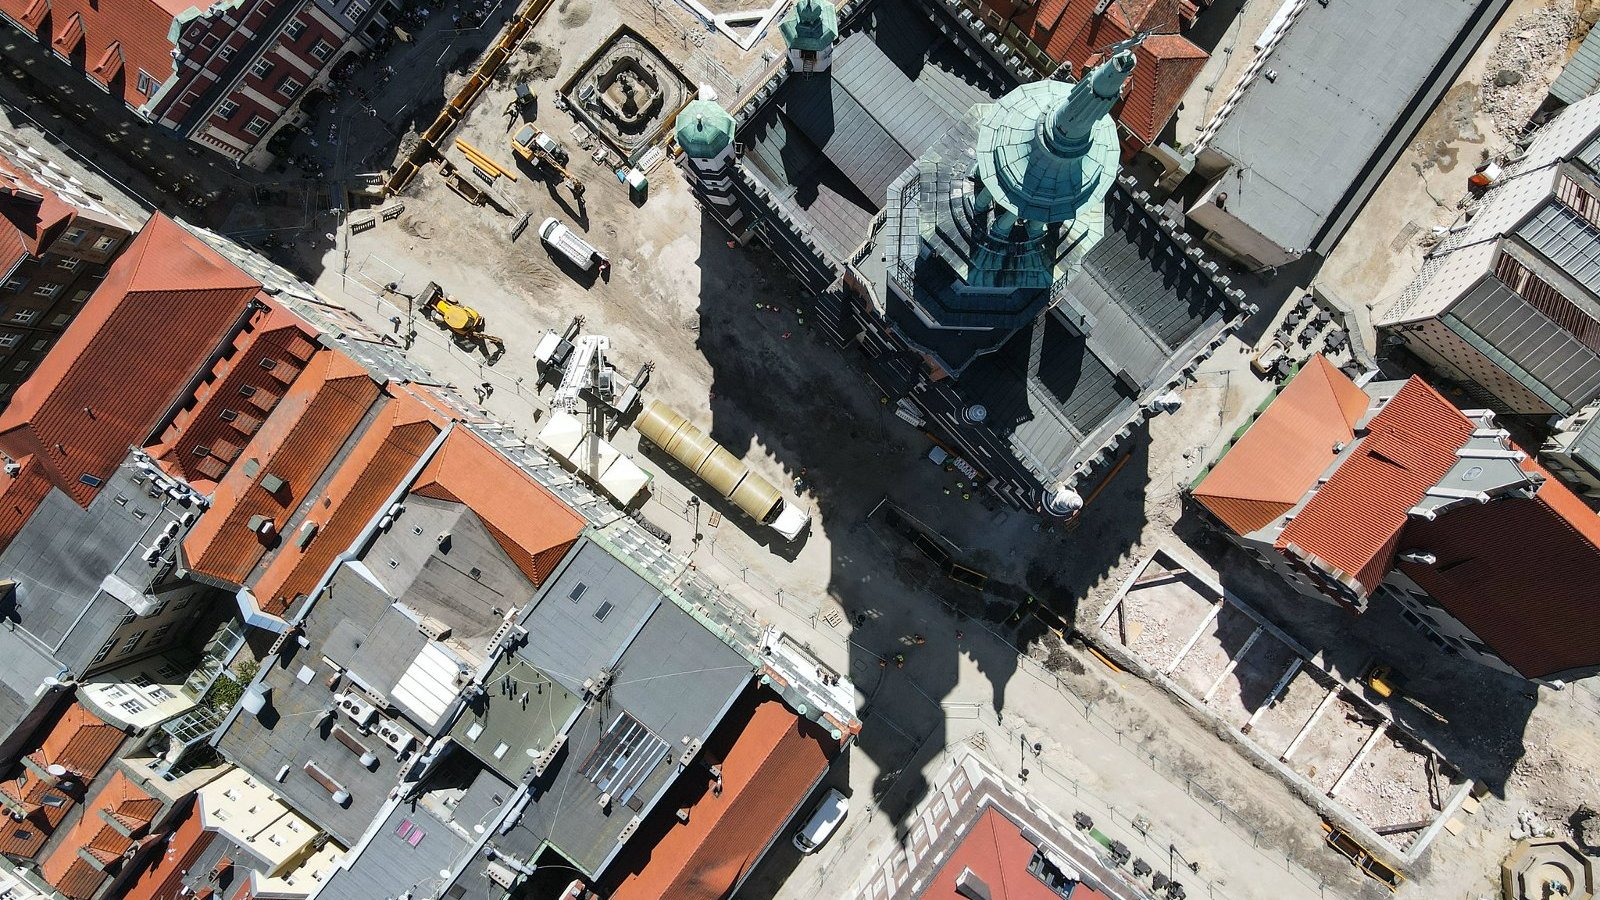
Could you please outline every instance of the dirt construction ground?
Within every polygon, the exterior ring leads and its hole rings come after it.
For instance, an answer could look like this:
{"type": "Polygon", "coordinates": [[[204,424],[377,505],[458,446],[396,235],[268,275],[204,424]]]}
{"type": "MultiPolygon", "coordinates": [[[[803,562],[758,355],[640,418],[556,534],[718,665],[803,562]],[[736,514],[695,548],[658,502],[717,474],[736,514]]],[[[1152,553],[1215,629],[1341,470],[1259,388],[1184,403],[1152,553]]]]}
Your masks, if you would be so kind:
{"type": "MultiPolygon", "coordinates": [[[[681,482],[624,426],[612,441],[656,478],[641,514],[671,534],[673,549],[856,682],[863,735],[828,778],[853,796],[850,820],[822,852],[801,859],[781,840],[741,896],[799,898],[842,896],[861,871],[895,853],[906,821],[950,747],[966,743],[1009,770],[1031,769],[1030,789],[1064,815],[1082,809],[1141,854],[1190,860],[1189,896],[1252,898],[1380,896],[1379,890],[1323,845],[1319,818],[1275,776],[1254,766],[1170,695],[1126,673],[1112,671],[1010,605],[941,578],[902,538],[867,517],[886,495],[953,543],[960,561],[1040,598],[1069,621],[1090,621],[1137,562],[1159,544],[1189,540],[1210,565],[1242,571],[1249,563],[1210,542],[1179,494],[1270,390],[1250,374],[1242,347],[1225,345],[1184,392],[1184,408],[1151,424],[1149,439],[1071,528],[1047,527],[976,494],[964,501],[960,478],[922,460],[932,443],[892,415],[863,375],[851,350],[838,351],[801,325],[795,311],[804,300],[781,267],[759,247],[737,248],[700,211],[670,162],[652,170],[648,200],[635,206],[610,171],[593,163],[571,137],[572,119],[555,107],[553,92],[625,20],[694,81],[720,69],[740,84],[779,60],[771,35],[745,53],[671,2],[563,0],[537,24],[508,67],[537,90],[537,123],[570,147],[574,173],[588,184],[584,206],[528,168],[502,190],[537,223],[553,215],[580,231],[613,261],[609,280],[578,273],[554,260],[530,228],[514,243],[506,236],[511,216],[465,203],[429,167],[397,198],[404,212],[358,235],[337,227],[332,249],[299,263],[322,291],[372,321],[396,320],[395,340],[414,330],[413,357],[465,393],[488,385],[485,406],[531,442],[544,421],[551,391],[537,392],[532,350],[541,333],[583,315],[585,332],[610,338],[610,360],[625,377],[654,362],[645,396],[669,403],[814,513],[810,533],[791,546],[693,483],[681,482]],[[507,349],[497,361],[456,345],[383,285],[414,291],[430,280],[482,312],[507,349]],[[897,652],[908,657],[903,670],[882,663],[897,652]]],[[[1491,799],[1462,837],[1441,836],[1400,896],[1456,898],[1489,885],[1518,802],[1491,799]]],[[[457,134],[511,167],[510,77],[488,89],[457,134]]],[[[1351,643],[1324,610],[1311,611],[1306,633],[1295,630],[1301,613],[1254,599],[1271,591],[1256,574],[1223,579],[1315,651],[1351,643]]],[[[1476,750],[1504,792],[1510,742],[1502,726],[1476,750]]],[[[1427,646],[1400,626],[1374,633],[1359,637],[1426,656],[1427,646]]],[[[1144,640],[1162,641],[1199,623],[1177,608],[1170,623],[1150,626],[1144,640]]],[[[1558,727],[1572,717],[1574,691],[1552,706],[1558,727]]],[[[1497,701],[1521,690],[1490,679],[1486,689],[1497,701]]],[[[1442,663],[1429,677],[1445,685],[1460,672],[1442,663]]],[[[1590,773],[1560,783],[1577,800],[1590,773]]]]}

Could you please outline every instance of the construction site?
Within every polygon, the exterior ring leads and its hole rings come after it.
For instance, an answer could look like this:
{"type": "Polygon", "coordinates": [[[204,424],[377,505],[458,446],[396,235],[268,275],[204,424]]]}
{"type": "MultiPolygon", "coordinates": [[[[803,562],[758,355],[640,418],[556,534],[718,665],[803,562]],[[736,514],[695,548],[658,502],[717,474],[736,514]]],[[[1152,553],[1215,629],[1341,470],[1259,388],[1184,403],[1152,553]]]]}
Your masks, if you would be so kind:
{"type": "MultiPolygon", "coordinates": [[[[343,144],[316,149],[344,173],[349,206],[301,230],[315,236],[272,250],[443,381],[478,398],[510,441],[541,447],[689,559],[685,592],[728,592],[860,686],[864,731],[852,755],[828,779],[859,798],[841,835],[814,857],[776,848],[744,890],[751,897],[845,896],[861,873],[893,862],[949,748],[967,747],[1009,771],[1032,770],[1030,788],[1064,815],[1084,811],[1106,835],[1151,859],[1182,856],[1189,897],[1387,896],[1379,867],[1390,868],[1400,897],[1455,897],[1480,888],[1508,849],[1503,826],[1534,800],[1533,785],[1500,784],[1480,802],[1472,796],[1475,756],[1410,732],[1415,706],[1396,715],[1365,699],[1356,673],[1318,663],[1323,645],[1285,631],[1284,616],[1243,586],[1235,598],[1182,579],[1139,588],[1151,554],[1185,532],[1181,490],[1273,390],[1250,369],[1256,351],[1232,337],[1188,382],[1182,409],[1151,422],[1073,521],[1042,520],[1003,505],[875,388],[858,354],[821,335],[813,298],[760,242],[742,246],[698,205],[672,151],[672,120],[703,85],[734,109],[786,64],[775,22],[787,4],[757,10],[656,0],[539,0],[499,11],[483,54],[444,76],[438,116],[424,115],[396,142],[347,127],[343,144]],[[873,514],[887,498],[936,532],[940,546],[982,581],[955,579],[873,514]]],[[[1588,694],[1573,691],[1539,708],[1560,735],[1597,714],[1588,694]]],[[[1587,768],[1537,786],[1543,818],[1596,782],[1587,768]]],[[[369,84],[380,120],[415,114],[413,97],[386,98],[369,84]]],[[[1315,316],[1303,316],[1319,345],[1345,326],[1315,316]]],[[[1240,19],[1271,14],[1249,0],[1240,19]]]]}

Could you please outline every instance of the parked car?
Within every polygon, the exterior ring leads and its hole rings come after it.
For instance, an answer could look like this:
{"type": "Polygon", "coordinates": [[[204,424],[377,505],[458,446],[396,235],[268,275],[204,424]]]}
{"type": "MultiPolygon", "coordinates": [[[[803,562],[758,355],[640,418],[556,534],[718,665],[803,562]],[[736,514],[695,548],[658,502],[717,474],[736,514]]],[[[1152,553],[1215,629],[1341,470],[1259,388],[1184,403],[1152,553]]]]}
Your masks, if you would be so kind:
{"type": "Polygon", "coordinates": [[[848,809],[848,800],[838,789],[829,789],[812,811],[803,825],[793,837],[794,846],[802,853],[809,854],[818,850],[844,819],[848,809]]]}

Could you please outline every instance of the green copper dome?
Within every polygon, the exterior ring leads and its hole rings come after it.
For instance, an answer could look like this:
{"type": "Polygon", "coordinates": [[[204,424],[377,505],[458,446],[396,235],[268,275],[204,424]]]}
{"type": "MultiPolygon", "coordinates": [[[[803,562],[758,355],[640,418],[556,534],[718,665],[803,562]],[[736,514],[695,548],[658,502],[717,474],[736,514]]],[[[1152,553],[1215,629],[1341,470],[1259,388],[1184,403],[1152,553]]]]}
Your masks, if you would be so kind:
{"type": "Polygon", "coordinates": [[[833,4],[827,0],[799,0],[780,24],[780,31],[789,49],[803,51],[822,51],[831,46],[838,37],[837,13],[833,4]]]}
{"type": "Polygon", "coordinates": [[[696,99],[688,104],[678,116],[675,123],[676,140],[690,158],[709,159],[720,153],[730,145],[735,131],[734,118],[715,101],[704,99],[696,99]]]}
{"type": "Polygon", "coordinates": [[[1115,124],[1107,115],[1135,65],[1132,53],[1124,51],[1092,70],[1074,85],[1052,79],[1022,85],[994,103],[979,131],[977,155],[979,181],[998,207],[1021,220],[1040,224],[1068,222],[1081,210],[1104,197],[1117,173],[1120,153],[1115,124]]]}

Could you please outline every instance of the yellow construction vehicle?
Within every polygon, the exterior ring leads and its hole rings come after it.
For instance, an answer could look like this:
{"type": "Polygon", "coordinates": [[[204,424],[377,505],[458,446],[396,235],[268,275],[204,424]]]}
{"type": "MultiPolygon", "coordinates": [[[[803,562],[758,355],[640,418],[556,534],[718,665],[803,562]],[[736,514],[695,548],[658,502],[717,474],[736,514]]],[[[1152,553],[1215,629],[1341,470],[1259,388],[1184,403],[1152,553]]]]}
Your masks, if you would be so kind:
{"type": "Polygon", "coordinates": [[[417,302],[425,318],[447,329],[459,345],[484,350],[491,360],[499,357],[505,350],[505,343],[500,337],[484,332],[485,320],[481,313],[470,307],[458,302],[446,295],[438,284],[429,282],[417,298],[417,302]],[[495,346],[492,352],[488,350],[489,345],[495,346]]]}
{"type": "Polygon", "coordinates": [[[544,167],[561,179],[561,183],[568,187],[574,198],[582,200],[585,189],[584,184],[565,167],[569,157],[564,147],[547,133],[539,130],[531,123],[525,123],[509,140],[514,153],[531,164],[544,167]]]}

